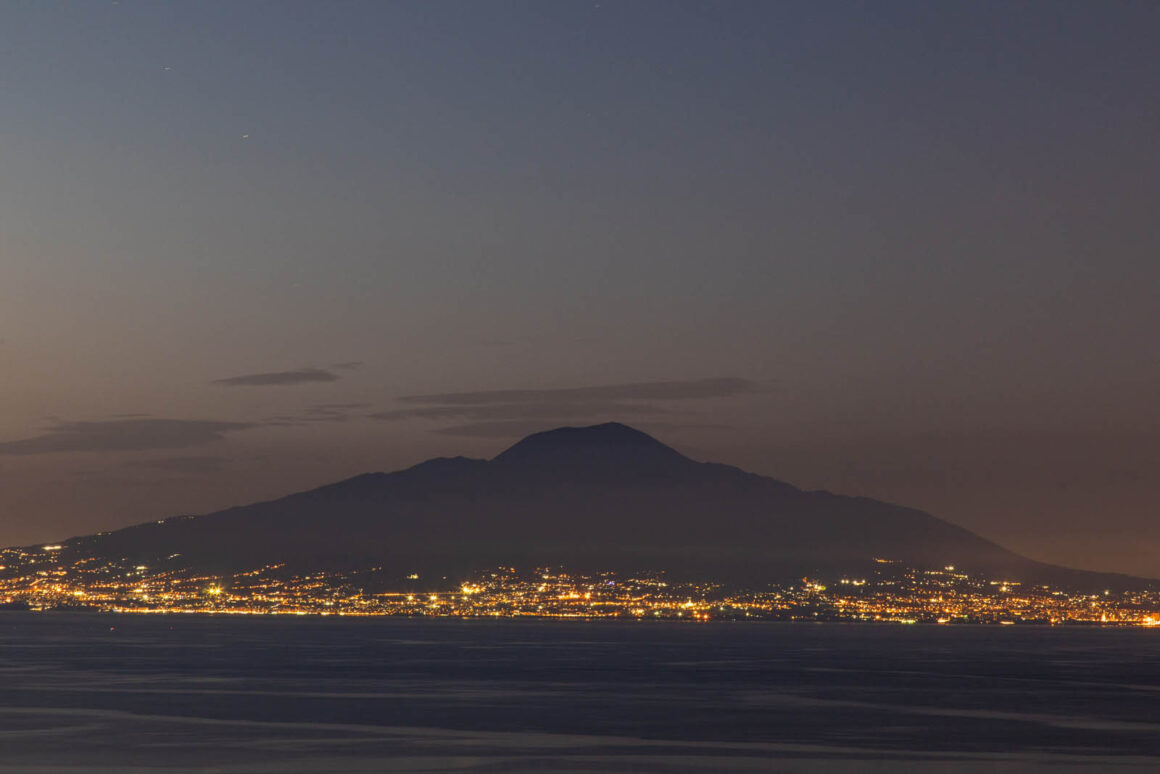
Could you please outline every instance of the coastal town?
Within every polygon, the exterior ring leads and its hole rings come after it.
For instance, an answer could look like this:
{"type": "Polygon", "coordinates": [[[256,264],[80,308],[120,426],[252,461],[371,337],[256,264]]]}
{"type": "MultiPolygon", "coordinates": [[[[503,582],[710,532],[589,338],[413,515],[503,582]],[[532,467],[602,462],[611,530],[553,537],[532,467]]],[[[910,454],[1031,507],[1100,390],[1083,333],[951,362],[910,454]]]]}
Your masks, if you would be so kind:
{"type": "Polygon", "coordinates": [[[212,574],[175,565],[159,568],[91,557],[65,559],[61,546],[0,549],[0,609],[38,611],[80,610],[106,613],[387,616],[503,617],[655,619],[701,622],[731,620],[862,622],[937,624],[1160,626],[1160,590],[1082,592],[968,574],[953,567],[913,568],[888,559],[878,559],[872,572],[836,578],[802,578],[792,583],[741,589],[713,583],[678,582],[659,572],[582,574],[555,566],[523,571],[507,566],[476,574],[461,582],[414,573],[393,576],[380,567],[348,571],[291,572],[281,564],[232,573],[212,574]]]}

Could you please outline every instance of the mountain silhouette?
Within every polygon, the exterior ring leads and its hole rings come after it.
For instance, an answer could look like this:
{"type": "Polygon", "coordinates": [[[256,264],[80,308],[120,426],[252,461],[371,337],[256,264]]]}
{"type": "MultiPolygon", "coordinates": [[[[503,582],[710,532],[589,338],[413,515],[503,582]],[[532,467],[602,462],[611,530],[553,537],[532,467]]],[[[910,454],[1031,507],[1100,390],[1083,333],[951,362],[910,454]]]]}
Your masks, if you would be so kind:
{"type": "Polygon", "coordinates": [[[401,578],[416,572],[454,582],[472,572],[503,566],[531,567],[557,565],[585,571],[665,571],[675,577],[750,584],[864,571],[883,558],[916,567],[939,568],[952,564],[964,571],[1010,580],[1092,588],[1140,587],[1141,581],[1124,576],[1073,570],[1033,561],[927,513],[866,498],[805,490],[726,465],[694,461],[646,434],[620,423],[578,428],[567,427],[528,436],[491,460],[440,457],[398,472],[366,474],[306,492],[200,516],[179,517],[65,541],[70,556],[99,556],[149,564],[238,571],[276,562],[303,568],[382,567],[385,574],[401,578]]]}
{"type": "Polygon", "coordinates": [[[619,423],[612,422],[584,428],[566,427],[534,434],[520,441],[493,459],[495,463],[506,465],[624,467],[635,469],[646,468],[674,468],[693,463],[690,459],[643,432],[619,423]]]}

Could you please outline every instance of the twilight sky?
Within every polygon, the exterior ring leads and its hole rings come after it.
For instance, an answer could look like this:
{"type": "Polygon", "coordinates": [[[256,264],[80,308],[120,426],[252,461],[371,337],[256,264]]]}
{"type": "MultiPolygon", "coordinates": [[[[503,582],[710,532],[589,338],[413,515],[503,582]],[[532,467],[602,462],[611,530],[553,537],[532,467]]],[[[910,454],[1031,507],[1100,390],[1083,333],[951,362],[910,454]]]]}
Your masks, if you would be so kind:
{"type": "Polygon", "coordinates": [[[1160,576],[1160,98],[1160,5],[1153,2],[476,2],[6,2],[0,15],[0,544],[37,542],[272,497],[370,470],[394,470],[436,455],[492,456],[531,430],[616,419],[640,427],[695,458],[726,462],[797,484],[918,506],[1041,560],[1160,576]]]}

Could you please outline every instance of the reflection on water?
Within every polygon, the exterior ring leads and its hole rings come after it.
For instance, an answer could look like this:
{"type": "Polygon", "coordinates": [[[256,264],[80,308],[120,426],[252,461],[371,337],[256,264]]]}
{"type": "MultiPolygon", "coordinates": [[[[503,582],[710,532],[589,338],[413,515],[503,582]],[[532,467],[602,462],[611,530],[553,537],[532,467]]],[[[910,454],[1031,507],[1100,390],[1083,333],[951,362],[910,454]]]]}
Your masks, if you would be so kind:
{"type": "Polygon", "coordinates": [[[1155,632],[1128,630],[756,624],[683,625],[650,623],[198,618],[0,613],[0,772],[247,772],[804,772],[1084,772],[1160,770],[1160,647],[1155,632]]]}

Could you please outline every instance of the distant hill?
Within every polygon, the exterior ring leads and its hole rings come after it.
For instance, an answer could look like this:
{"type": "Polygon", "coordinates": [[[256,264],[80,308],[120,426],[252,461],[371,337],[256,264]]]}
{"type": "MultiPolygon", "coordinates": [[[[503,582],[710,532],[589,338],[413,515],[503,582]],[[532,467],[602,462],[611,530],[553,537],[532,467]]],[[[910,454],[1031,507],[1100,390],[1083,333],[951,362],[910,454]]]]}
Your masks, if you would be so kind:
{"type": "Polygon", "coordinates": [[[621,424],[611,423],[582,428],[562,428],[529,436],[491,460],[440,457],[395,473],[371,473],[287,497],[199,516],[179,517],[66,541],[64,551],[70,556],[122,557],[151,566],[176,565],[235,571],[277,562],[303,568],[382,566],[388,575],[417,573],[456,580],[471,572],[506,565],[521,567],[561,565],[578,570],[663,570],[676,577],[750,584],[869,570],[879,558],[919,567],[940,568],[947,565],[996,578],[1091,589],[1139,587],[1147,582],[1125,576],[1073,570],[1032,561],[957,526],[920,511],[869,499],[801,489],[726,465],[696,462],[644,433],[621,424]]]}

